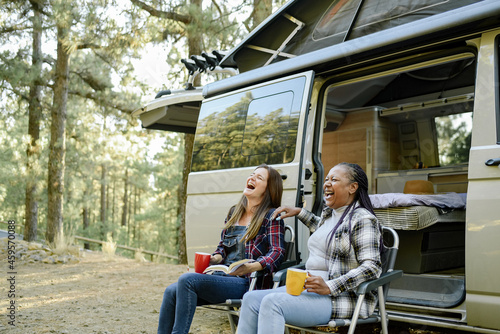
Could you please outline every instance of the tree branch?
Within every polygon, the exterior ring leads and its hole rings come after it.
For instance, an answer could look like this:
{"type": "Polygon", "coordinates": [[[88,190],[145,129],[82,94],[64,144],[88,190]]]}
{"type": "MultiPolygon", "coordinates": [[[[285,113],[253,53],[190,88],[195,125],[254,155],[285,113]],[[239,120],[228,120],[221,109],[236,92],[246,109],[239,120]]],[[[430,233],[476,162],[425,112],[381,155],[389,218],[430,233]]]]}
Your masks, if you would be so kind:
{"type": "Polygon", "coordinates": [[[23,31],[32,29],[33,28],[29,26],[19,25],[14,25],[16,26],[4,27],[0,28],[0,34],[10,33],[18,31],[23,31]]]}
{"type": "Polygon", "coordinates": [[[132,3],[142,9],[150,13],[150,15],[161,18],[168,19],[184,23],[184,24],[188,24],[192,22],[192,17],[186,15],[182,15],[174,12],[168,11],[164,11],[158,10],[154,8],[139,0],[131,0],[132,3]]]}
{"type": "Polygon", "coordinates": [[[103,47],[101,46],[96,44],[90,43],[80,43],[82,44],[78,44],[77,47],[78,50],[85,49],[100,49],[103,47]]]}
{"type": "Polygon", "coordinates": [[[214,0],[211,1],[212,3],[215,7],[219,13],[219,16],[222,17],[223,15],[223,13],[220,7],[216,1],[214,0]]]}
{"type": "Polygon", "coordinates": [[[7,90],[9,90],[23,100],[27,101],[28,103],[29,99],[29,96],[24,93],[20,90],[13,87],[12,86],[8,87],[3,86],[2,89],[7,90]]]}
{"type": "Polygon", "coordinates": [[[86,71],[82,72],[74,71],[69,71],[72,73],[76,75],[80,78],[95,91],[102,91],[107,88],[109,88],[109,86],[105,83],[101,82],[86,71]]]}
{"type": "Polygon", "coordinates": [[[67,93],[77,96],[95,101],[98,105],[115,109],[119,110],[124,113],[129,114],[130,114],[136,109],[117,104],[113,103],[110,103],[110,99],[103,99],[96,95],[95,93],[91,92],[84,93],[79,91],[70,91],[67,93]]]}

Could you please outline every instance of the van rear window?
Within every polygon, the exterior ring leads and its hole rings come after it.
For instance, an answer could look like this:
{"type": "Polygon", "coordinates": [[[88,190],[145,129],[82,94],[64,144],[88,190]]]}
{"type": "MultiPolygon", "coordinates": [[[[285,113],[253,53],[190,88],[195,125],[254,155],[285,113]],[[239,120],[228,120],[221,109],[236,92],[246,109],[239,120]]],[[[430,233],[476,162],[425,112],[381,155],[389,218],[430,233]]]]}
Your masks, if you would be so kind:
{"type": "Polygon", "coordinates": [[[191,171],[201,171],[254,166],[262,163],[273,164],[287,163],[294,160],[300,111],[305,81],[304,76],[268,85],[252,88],[204,102],[202,106],[195,138],[191,171]]]}
{"type": "Polygon", "coordinates": [[[436,117],[435,120],[437,136],[437,141],[439,157],[439,165],[444,166],[462,164],[468,163],[469,157],[469,153],[471,146],[472,124],[472,112],[467,112],[458,114],[436,117]]]}

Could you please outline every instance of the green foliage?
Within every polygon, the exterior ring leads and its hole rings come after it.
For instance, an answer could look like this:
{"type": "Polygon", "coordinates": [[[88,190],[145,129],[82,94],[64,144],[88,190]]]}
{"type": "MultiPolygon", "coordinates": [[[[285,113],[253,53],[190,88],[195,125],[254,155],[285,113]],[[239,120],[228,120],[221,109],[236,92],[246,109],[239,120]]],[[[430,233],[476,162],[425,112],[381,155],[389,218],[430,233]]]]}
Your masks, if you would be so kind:
{"type": "Polygon", "coordinates": [[[234,7],[230,1],[205,2],[205,8],[187,5],[188,1],[145,1],[148,5],[166,13],[175,14],[169,17],[157,17],[128,1],[108,0],[56,0],[48,2],[18,1],[2,1],[0,12],[0,96],[0,221],[13,219],[23,226],[27,181],[34,181],[37,191],[35,196],[38,203],[38,234],[41,239],[47,223],[47,173],[55,66],[57,37],[56,26],[68,29],[67,37],[61,41],[70,55],[70,65],[65,140],[66,144],[64,182],[63,225],[65,235],[77,235],[106,241],[109,234],[117,244],[177,255],[177,236],[180,223],[178,215],[178,193],[181,182],[184,159],[182,136],[173,133],[144,130],[130,113],[146,102],[142,96],[149,90],[157,91],[166,87],[151,87],[137,80],[133,64],[134,58],[140,58],[149,45],[164,43],[164,58],[171,68],[163,81],[168,88],[179,88],[186,80],[187,74],[179,60],[190,57],[184,37],[191,36],[200,50],[224,50],[233,47],[247,32],[241,23],[241,15],[250,14],[253,4],[247,1],[234,7]],[[40,99],[42,110],[40,138],[34,147],[39,154],[32,156],[30,165],[27,160],[29,102],[30,87],[35,81],[41,88],[40,99]],[[32,49],[33,11],[35,2],[41,6],[43,63],[40,80],[32,69],[32,49]]]}
{"type": "Polygon", "coordinates": [[[439,158],[441,166],[451,165],[464,163],[469,161],[469,153],[471,145],[471,140],[472,112],[469,113],[445,116],[436,118],[436,127],[438,136],[439,158]]]}
{"type": "Polygon", "coordinates": [[[0,133],[0,154],[2,158],[0,166],[0,206],[2,211],[0,214],[0,220],[5,221],[8,219],[13,219],[20,216],[24,209],[24,179],[24,172],[25,154],[23,150],[25,137],[23,131],[26,126],[26,119],[16,119],[15,112],[21,110],[20,106],[10,99],[4,102],[4,106],[0,109],[0,129],[3,129],[0,133]]]}
{"type": "MultiPolygon", "coordinates": [[[[63,221],[65,235],[80,235],[105,241],[108,231],[119,244],[157,251],[161,249],[176,255],[176,245],[168,242],[178,225],[176,214],[177,202],[176,189],[180,179],[182,164],[182,154],[179,149],[180,137],[176,134],[144,131],[129,113],[142,104],[140,93],[143,85],[135,80],[130,62],[136,51],[149,38],[135,25],[116,16],[105,16],[109,11],[117,13],[119,5],[106,1],[83,1],[54,1],[44,6],[44,52],[50,52],[48,45],[54,45],[55,32],[53,23],[57,20],[70,29],[69,39],[63,43],[71,52],[66,134],[66,160],[63,221]],[[126,181],[127,182],[126,225],[121,225],[126,181]],[[88,226],[83,227],[84,213],[88,219],[88,226]],[[156,156],[152,152],[167,151],[156,156]],[[129,175],[125,181],[125,170],[129,175]]],[[[1,14],[5,19],[0,39],[13,47],[0,50],[0,87],[2,87],[0,109],[0,144],[2,155],[0,166],[0,220],[14,219],[23,226],[26,180],[34,180],[38,186],[38,234],[40,239],[46,227],[48,146],[52,97],[54,53],[46,53],[41,83],[42,87],[41,101],[43,110],[38,145],[39,157],[28,171],[26,151],[28,143],[28,101],[29,87],[35,78],[30,72],[31,43],[30,21],[20,15],[32,9],[27,1],[3,8],[1,14]]]]}

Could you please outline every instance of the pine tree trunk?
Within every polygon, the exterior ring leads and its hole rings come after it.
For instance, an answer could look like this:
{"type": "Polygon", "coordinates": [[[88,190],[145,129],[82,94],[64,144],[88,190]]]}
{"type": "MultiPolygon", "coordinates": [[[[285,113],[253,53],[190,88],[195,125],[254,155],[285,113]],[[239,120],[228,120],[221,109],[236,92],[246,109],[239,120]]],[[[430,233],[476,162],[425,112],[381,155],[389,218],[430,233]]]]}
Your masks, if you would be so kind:
{"type": "MultiPolygon", "coordinates": [[[[87,200],[90,195],[90,190],[89,186],[84,188],[83,197],[83,207],[82,211],[83,221],[83,230],[87,230],[89,228],[90,224],[90,211],[89,207],[88,200],[87,200]]],[[[84,249],[90,249],[90,243],[86,242],[84,244],[84,249]]],[[[87,237],[89,237],[88,234],[87,237]]]]}
{"type": "Polygon", "coordinates": [[[251,15],[252,25],[251,30],[255,29],[259,24],[272,14],[272,0],[254,0],[253,3],[253,10],[251,15]]]}
{"type": "MultiPolygon", "coordinates": [[[[131,212],[132,205],[133,191],[131,187],[130,196],[128,196],[128,209],[127,226],[129,227],[131,226],[131,222],[132,210],[131,212]]],[[[134,220],[133,229],[133,240],[135,240],[136,236],[136,227],[135,222],[134,220]]]]}
{"type": "MultiPolygon", "coordinates": [[[[83,218],[83,229],[86,230],[89,226],[89,209],[85,203],[82,214],[83,218]]],[[[84,249],[90,249],[90,244],[87,242],[85,242],[84,245],[84,249]]]]}
{"type": "Polygon", "coordinates": [[[190,170],[192,155],[194,139],[194,134],[185,134],[184,139],[184,162],[182,178],[182,183],[179,188],[178,195],[178,208],[177,215],[179,218],[180,223],[178,233],[178,245],[179,249],[178,252],[179,264],[188,264],[187,254],[186,237],[185,219],[185,215],[187,195],[187,185],[188,177],[190,170]]]}
{"type": "Polygon", "coordinates": [[[57,44],[57,57],[55,73],[54,92],[53,103],[51,115],[51,135],[49,147],[48,180],[48,201],[47,228],[45,236],[47,242],[52,243],[62,234],[63,212],[63,197],[64,183],[65,161],[65,135],[68,89],[69,61],[70,55],[67,48],[63,45],[63,41],[67,38],[68,29],[58,25],[57,30],[58,43],[57,44]]]}
{"type": "MultiPolygon", "coordinates": [[[[110,209],[110,184],[108,183],[106,183],[106,203],[105,207],[106,213],[106,222],[109,215],[110,209]]],[[[112,226],[112,221],[111,224],[112,226]]]]}
{"type": "Polygon", "coordinates": [[[115,223],[115,201],[116,191],[115,193],[116,185],[116,179],[113,178],[112,196],[112,201],[111,207],[112,205],[111,214],[111,219],[113,226],[115,223]]]}
{"type": "Polygon", "coordinates": [[[30,138],[30,142],[27,148],[27,175],[28,173],[26,188],[25,213],[24,240],[29,241],[33,241],[37,239],[38,212],[37,185],[37,180],[36,165],[39,160],[40,148],[38,144],[40,129],[40,120],[42,111],[40,102],[41,94],[41,87],[39,83],[42,66],[42,52],[41,48],[42,34],[42,19],[40,11],[40,4],[36,2],[32,3],[34,15],[33,18],[32,65],[31,71],[36,74],[30,87],[29,100],[29,117],[28,134],[30,138]]]}
{"type": "Polygon", "coordinates": [[[125,172],[125,176],[124,195],[123,200],[122,215],[121,224],[122,226],[126,226],[127,224],[127,217],[128,193],[128,167],[125,172]]]}
{"type": "MultiPolygon", "coordinates": [[[[194,134],[184,134],[184,161],[182,179],[182,183],[178,191],[178,205],[177,216],[179,220],[179,227],[177,236],[178,246],[178,256],[180,264],[188,264],[186,238],[186,226],[185,215],[187,195],[187,182],[191,164],[194,139],[194,134]]],[[[201,35],[193,34],[188,35],[188,46],[190,55],[200,55],[202,50],[201,35]]],[[[197,6],[197,7],[201,13],[202,7],[202,0],[191,0],[191,4],[197,6]]],[[[198,76],[193,83],[195,86],[199,86],[201,82],[201,76],[198,76]]]]}
{"type": "MultiPolygon", "coordinates": [[[[134,193],[133,208],[134,226],[138,224],[137,223],[135,219],[137,212],[137,197],[138,189],[135,185],[133,194],[134,193]]],[[[139,222],[138,235],[138,243],[139,241],[138,247],[140,247],[141,239],[141,225],[139,222]]]]}
{"type": "Polygon", "coordinates": [[[101,193],[100,204],[100,214],[101,228],[101,232],[102,240],[106,240],[107,227],[106,224],[106,167],[104,163],[101,166],[101,189],[100,195],[101,193]]]}
{"type": "Polygon", "coordinates": [[[137,188],[137,192],[136,205],[136,211],[140,213],[141,211],[141,189],[139,188],[137,188]]]}

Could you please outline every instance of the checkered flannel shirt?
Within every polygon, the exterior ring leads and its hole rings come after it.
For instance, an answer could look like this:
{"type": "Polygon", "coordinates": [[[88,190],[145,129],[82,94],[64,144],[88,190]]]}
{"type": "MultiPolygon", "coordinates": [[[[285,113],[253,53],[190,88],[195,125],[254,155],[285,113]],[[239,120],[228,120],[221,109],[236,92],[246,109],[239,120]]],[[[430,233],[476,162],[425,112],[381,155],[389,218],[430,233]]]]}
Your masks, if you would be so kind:
{"type": "MultiPolygon", "coordinates": [[[[358,207],[354,211],[348,212],[335,233],[334,240],[330,247],[328,256],[329,266],[329,278],[326,283],[330,289],[332,298],[332,319],[352,318],[357,298],[355,290],[361,283],[379,277],[381,273],[380,243],[381,237],[381,228],[376,217],[363,208],[358,207]],[[349,230],[349,217],[352,212],[352,218],[349,230]]],[[[313,232],[325,222],[332,214],[332,208],[325,207],[320,218],[303,208],[298,218],[313,232]]],[[[376,304],[376,293],[367,293],[359,316],[366,318],[373,312],[376,304]]]]}

